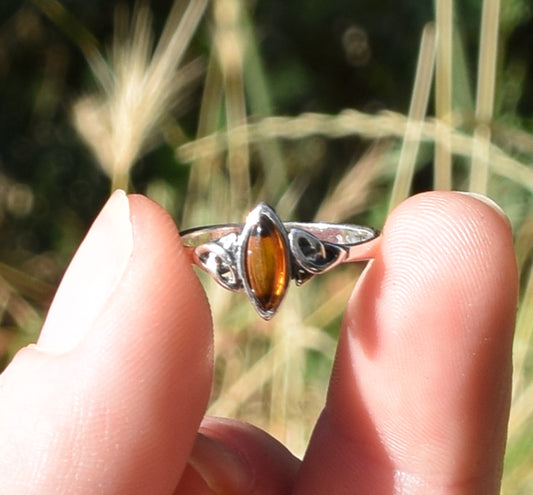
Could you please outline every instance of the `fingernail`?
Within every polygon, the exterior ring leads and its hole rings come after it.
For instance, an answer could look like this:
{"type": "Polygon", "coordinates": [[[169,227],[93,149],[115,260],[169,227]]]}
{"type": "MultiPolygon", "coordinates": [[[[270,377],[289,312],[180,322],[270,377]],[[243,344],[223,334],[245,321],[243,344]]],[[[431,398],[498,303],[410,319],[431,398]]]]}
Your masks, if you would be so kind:
{"type": "Polygon", "coordinates": [[[510,224],[509,218],[501,207],[493,200],[487,196],[479,193],[472,192],[468,192],[460,191],[460,193],[478,200],[484,203],[489,206],[495,211],[504,219],[510,224]]]}
{"type": "Polygon", "coordinates": [[[202,478],[208,487],[217,495],[235,495],[243,493],[250,493],[253,481],[252,472],[247,462],[232,449],[222,442],[216,439],[210,437],[202,433],[198,433],[191,455],[189,459],[189,463],[202,478]]]}
{"type": "Polygon", "coordinates": [[[40,334],[36,347],[41,350],[57,353],[67,352],[76,346],[87,333],[121,278],[133,249],[133,235],[130,217],[129,203],[125,192],[120,190],[113,193],[94,222],[67,269],[57,291],[40,334]]]}

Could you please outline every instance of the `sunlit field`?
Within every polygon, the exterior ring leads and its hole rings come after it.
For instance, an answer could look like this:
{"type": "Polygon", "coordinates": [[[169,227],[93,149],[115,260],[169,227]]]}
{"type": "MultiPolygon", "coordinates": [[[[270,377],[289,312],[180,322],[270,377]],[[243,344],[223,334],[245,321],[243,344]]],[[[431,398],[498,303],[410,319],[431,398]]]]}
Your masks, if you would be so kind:
{"type": "MultiPolygon", "coordinates": [[[[13,113],[13,128],[4,121],[0,163],[0,222],[3,244],[0,248],[0,352],[4,367],[20,347],[35,340],[57,283],[75,249],[108,194],[117,187],[147,195],[167,208],[182,229],[199,225],[241,221],[253,205],[267,200],[284,220],[354,222],[381,228],[389,211],[412,193],[430,189],[456,189],[486,194],[502,206],[513,224],[517,260],[521,275],[521,296],[516,328],[513,396],[502,494],[533,494],[533,358],[530,350],[533,330],[533,281],[530,270],[533,241],[533,146],[532,55],[528,49],[515,54],[513,46],[532,22],[533,8],[528,0],[484,0],[460,9],[452,1],[438,0],[419,16],[406,51],[402,80],[395,81],[373,44],[373,31],[355,20],[340,22],[334,31],[344,71],[365,87],[367,102],[348,94],[343,107],[319,94],[325,89],[307,74],[314,70],[295,60],[283,70],[271,67],[277,55],[265,40],[276,39],[276,25],[269,25],[264,3],[238,0],[178,0],[169,11],[152,13],[148,3],[104,9],[100,26],[89,24],[79,3],[37,0],[6,8],[0,26],[0,82],[7,93],[23,94],[25,112],[13,113]],[[375,92],[391,86],[410,90],[395,102],[375,92]]],[[[343,310],[363,266],[349,265],[317,278],[297,289],[292,288],[277,315],[267,323],[259,318],[245,296],[228,292],[199,272],[213,311],[216,345],[216,381],[209,413],[242,418],[264,428],[301,456],[324,400],[343,310]]],[[[343,18],[341,1],[338,16],[343,18]]]]}

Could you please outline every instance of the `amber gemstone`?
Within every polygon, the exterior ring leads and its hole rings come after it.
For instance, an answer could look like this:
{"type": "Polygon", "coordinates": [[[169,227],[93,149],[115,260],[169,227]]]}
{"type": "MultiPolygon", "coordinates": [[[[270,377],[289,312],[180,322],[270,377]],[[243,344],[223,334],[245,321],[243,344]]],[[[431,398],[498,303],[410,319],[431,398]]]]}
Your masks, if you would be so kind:
{"type": "Polygon", "coordinates": [[[262,313],[274,313],[281,302],[288,284],[289,272],[287,250],[285,238],[273,221],[266,216],[261,216],[251,230],[246,243],[245,252],[245,267],[248,284],[254,296],[257,305],[262,313]]]}

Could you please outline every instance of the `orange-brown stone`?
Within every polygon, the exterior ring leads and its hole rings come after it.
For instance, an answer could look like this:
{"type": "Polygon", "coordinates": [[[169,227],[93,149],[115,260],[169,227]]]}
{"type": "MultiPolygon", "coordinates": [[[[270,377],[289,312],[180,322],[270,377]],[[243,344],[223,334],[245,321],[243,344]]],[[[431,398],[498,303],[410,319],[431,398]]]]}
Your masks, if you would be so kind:
{"type": "Polygon", "coordinates": [[[266,217],[260,217],[258,222],[251,231],[247,241],[245,252],[245,267],[249,285],[256,299],[257,304],[265,311],[275,311],[282,299],[288,283],[289,274],[285,243],[282,234],[271,220],[266,217]]]}

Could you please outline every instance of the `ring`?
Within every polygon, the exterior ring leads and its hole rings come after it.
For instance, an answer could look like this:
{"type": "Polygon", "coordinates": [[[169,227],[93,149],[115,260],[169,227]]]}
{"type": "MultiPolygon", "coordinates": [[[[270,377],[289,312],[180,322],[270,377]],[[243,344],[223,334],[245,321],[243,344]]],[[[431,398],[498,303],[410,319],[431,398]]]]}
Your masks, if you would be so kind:
{"type": "Polygon", "coordinates": [[[185,248],[192,262],[208,273],[223,287],[232,291],[244,291],[261,317],[268,320],[275,314],[285,295],[291,278],[299,286],[313,276],[328,271],[342,263],[368,260],[373,257],[376,247],[375,241],[380,233],[372,228],[358,225],[323,223],[282,222],[272,207],[260,202],[247,216],[244,224],[229,224],[208,226],[189,229],[180,233],[185,248]]]}

